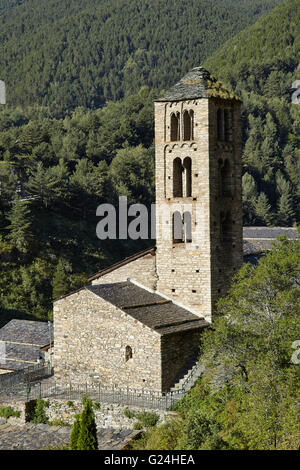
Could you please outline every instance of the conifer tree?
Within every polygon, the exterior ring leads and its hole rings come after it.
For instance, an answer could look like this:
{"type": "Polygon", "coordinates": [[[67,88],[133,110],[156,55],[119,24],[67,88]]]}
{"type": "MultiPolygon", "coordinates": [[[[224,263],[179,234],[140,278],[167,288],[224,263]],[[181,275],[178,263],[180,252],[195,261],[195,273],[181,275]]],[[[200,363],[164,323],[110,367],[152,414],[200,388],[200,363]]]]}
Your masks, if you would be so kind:
{"type": "Polygon", "coordinates": [[[93,411],[92,402],[90,398],[86,398],[84,402],[84,408],[81,414],[80,419],[80,429],[77,444],[77,450],[98,450],[97,431],[95,420],[94,412],[93,411]]]}
{"type": "Polygon", "coordinates": [[[65,263],[61,260],[60,259],[55,270],[52,282],[52,295],[53,299],[56,299],[62,296],[67,293],[70,286],[69,277],[65,269],[65,263]]]}
{"type": "Polygon", "coordinates": [[[75,416],[75,420],[73,425],[70,437],[70,450],[78,450],[77,446],[78,442],[79,435],[80,431],[80,415],[76,414],[75,416]]]}
{"type": "Polygon", "coordinates": [[[263,193],[260,193],[257,199],[255,206],[255,212],[259,222],[262,225],[266,225],[268,226],[272,224],[271,206],[270,205],[267,198],[266,194],[262,192],[263,193]]]}
{"type": "Polygon", "coordinates": [[[18,197],[14,202],[11,210],[8,216],[10,223],[9,227],[10,231],[9,235],[9,239],[14,246],[19,251],[26,254],[29,250],[33,240],[33,236],[31,228],[32,226],[31,213],[29,209],[27,201],[21,201],[18,197]]]}

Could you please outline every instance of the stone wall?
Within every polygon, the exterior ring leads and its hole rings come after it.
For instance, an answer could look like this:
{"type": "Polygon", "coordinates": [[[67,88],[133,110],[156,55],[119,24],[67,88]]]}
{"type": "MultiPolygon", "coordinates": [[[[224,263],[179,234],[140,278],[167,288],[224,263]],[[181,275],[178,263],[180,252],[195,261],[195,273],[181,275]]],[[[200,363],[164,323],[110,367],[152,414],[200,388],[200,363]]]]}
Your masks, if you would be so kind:
{"type": "Polygon", "coordinates": [[[55,339],[54,352],[54,369],[56,380],[59,385],[66,385],[70,382],[81,384],[87,382],[88,384],[99,383],[104,385],[127,386],[133,388],[143,388],[147,390],[161,390],[161,340],[160,335],[88,290],[82,290],[54,303],[54,335],[55,339]],[[125,352],[126,346],[131,346],[133,355],[132,359],[126,360],[125,352]]]}
{"type": "Polygon", "coordinates": [[[243,264],[243,237],[242,214],[242,191],[241,180],[242,148],[240,102],[217,99],[212,99],[209,108],[210,130],[210,204],[211,260],[211,285],[212,305],[214,306],[219,298],[227,293],[233,277],[243,264]],[[231,115],[232,131],[231,136],[228,141],[219,141],[217,129],[217,111],[227,109],[231,115]],[[226,160],[230,169],[228,177],[227,191],[222,194],[219,168],[226,160]],[[229,215],[229,234],[223,239],[221,220],[224,213],[229,215]]]}
{"type": "Polygon", "coordinates": [[[174,379],[177,379],[178,375],[186,365],[189,360],[193,357],[195,353],[199,348],[201,331],[199,330],[188,331],[167,335],[162,338],[162,386],[163,390],[167,390],[174,385],[174,379]]]}
{"type": "Polygon", "coordinates": [[[155,254],[150,254],[148,253],[141,257],[115,269],[108,273],[103,275],[96,279],[92,281],[92,285],[99,284],[111,283],[125,281],[129,278],[133,279],[141,283],[147,287],[151,289],[155,289],[157,280],[156,271],[155,258],[155,254]]]}
{"type": "Polygon", "coordinates": [[[155,140],[156,162],[157,244],[156,260],[158,279],[157,287],[159,291],[171,296],[182,303],[190,307],[208,320],[211,320],[211,290],[210,255],[211,257],[209,222],[210,218],[209,179],[209,116],[208,109],[209,103],[207,99],[199,99],[186,101],[163,103],[155,102],[155,140]],[[192,189],[190,197],[173,197],[173,160],[179,157],[183,163],[186,156],[192,160],[191,175],[191,181],[192,189]],[[184,110],[193,111],[194,115],[194,140],[185,143],[182,138],[177,142],[170,142],[170,113],[179,112],[182,120],[184,110]],[[185,211],[192,213],[192,243],[173,243],[172,228],[172,214],[178,210],[182,216],[185,211]]]}
{"type": "MultiPolygon", "coordinates": [[[[99,405],[99,409],[94,409],[95,419],[98,428],[120,428],[133,429],[134,424],[139,420],[135,418],[130,419],[124,415],[125,410],[128,409],[136,413],[144,412],[142,408],[126,406],[125,405],[101,403],[99,405]]],[[[46,410],[46,414],[50,421],[60,420],[69,425],[73,425],[75,414],[80,414],[84,405],[79,401],[64,401],[56,399],[49,399],[49,406],[46,410]]],[[[158,424],[164,423],[168,417],[176,415],[174,412],[161,410],[150,410],[159,416],[159,420],[158,424]]],[[[146,412],[151,412],[147,408],[146,412]]]]}
{"type": "Polygon", "coordinates": [[[158,277],[157,288],[160,292],[167,294],[211,321],[216,301],[228,291],[232,277],[242,264],[242,204],[241,181],[241,152],[242,148],[241,131],[240,102],[232,100],[202,98],[198,99],[155,103],[155,141],[156,163],[156,231],[157,235],[156,268],[158,277]],[[183,129],[183,114],[185,110],[194,112],[194,133],[192,140],[184,142],[182,132],[178,141],[170,141],[170,116],[174,113],[180,116],[180,128],[183,129]],[[183,217],[184,212],[190,212],[192,219],[192,242],[174,243],[173,239],[172,214],[178,210],[183,217]],[[229,133],[226,140],[218,135],[218,122],[217,113],[219,109],[226,112],[230,119],[229,133]],[[183,175],[183,185],[182,197],[178,197],[173,191],[174,177],[178,188],[178,171],[174,172],[173,164],[181,160],[183,175]],[[183,163],[187,157],[191,159],[191,184],[192,188],[190,196],[186,197],[189,193],[184,186],[184,178],[187,173],[183,163]],[[221,167],[226,161],[231,170],[227,172],[226,181],[231,190],[226,194],[221,193],[221,167]],[[222,213],[230,213],[230,236],[225,240],[222,235],[222,213]]]}
{"type": "MultiPolygon", "coordinates": [[[[163,424],[168,419],[176,415],[176,413],[171,411],[156,409],[151,410],[119,404],[97,403],[100,408],[94,410],[96,424],[98,429],[104,428],[127,429],[133,429],[134,425],[138,420],[137,418],[129,418],[124,415],[125,409],[135,413],[148,412],[155,412],[159,418],[158,424],[163,424]]],[[[48,402],[48,407],[45,408],[45,415],[51,423],[59,421],[69,426],[73,425],[76,414],[80,414],[83,408],[82,402],[78,400],[70,401],[50,398],[43,399],[48,402]]],[[[25,410],[30,406],[35,406],[35,400],[28,403],[21,401],[16,401],[12,400],[8,402],[1,402],[0,406],[8,406],[12,407],[14,411],[20,411],[20,418],[11,417],[6,420],[9,424],[16,425],[21,425],[28,421],[28,414],[25,410]]]]}

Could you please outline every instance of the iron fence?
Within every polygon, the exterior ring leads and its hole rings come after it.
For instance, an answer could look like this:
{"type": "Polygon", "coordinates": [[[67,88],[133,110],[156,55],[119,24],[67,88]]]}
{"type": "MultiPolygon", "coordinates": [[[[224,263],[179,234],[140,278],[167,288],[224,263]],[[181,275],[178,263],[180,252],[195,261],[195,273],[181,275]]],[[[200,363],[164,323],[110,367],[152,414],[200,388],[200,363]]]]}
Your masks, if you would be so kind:
{"type": "Polygon", "coordinates": [[[48,380],[42,380],[50,376],[53,370],[48,366],[31,367],[21,371],[16,371],[20,374],[8,373],[6,379],[8,382],[0,384],[0,397],[2,401],[7,401],[11,399],[23,401],[30,401],[38,398],[47,399],[53,398],[67,401],[80,400],[85,396],[90,397],[93,401],[118,404],[149,409],[160,409],[167,410],[178,401],[182,399],[201,374],[203,370],[202,366],[198,365],[190,373],[180,389],[170,391],[165,393],[127,387],[112,387],[99,384],[92,385],[86,384],[77,384],[71,383],[67,386],[63,387],[55,383],[55,378],[53,377],[48,380]],[[10,378],[11,374],[15,375],[10,378]]]}
{"type": "Polygon", "coordinates": [[[15,386],[15,385],[24,383],[44,378],[52,374],[52,370],[50,365],[46,364],[38,364],[38,363],[26,367],[23,369],[5,373],[0,375],[0,393],[15,386]]]}

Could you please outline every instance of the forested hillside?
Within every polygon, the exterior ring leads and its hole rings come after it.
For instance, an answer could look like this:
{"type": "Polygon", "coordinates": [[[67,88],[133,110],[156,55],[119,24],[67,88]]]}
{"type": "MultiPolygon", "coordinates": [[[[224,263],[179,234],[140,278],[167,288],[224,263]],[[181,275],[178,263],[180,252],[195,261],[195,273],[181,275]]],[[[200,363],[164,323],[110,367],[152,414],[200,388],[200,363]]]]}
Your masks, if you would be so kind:
{"type": "Polygon", "coordinates": [[[124,101],[110,104],[104,108],[94,111],[85,111],[79,108],[68,117],[59,120],[42,117],[33,110],[23,113],[17,111],[3,112],[0,116],[0,125],[3,130],[0,134],[0,258],[1,265],[0,286],[0,322],[25,313],[41,318],[51,315],[53,299],[87,282],[85,276],[150,245],[154,241],[98,240],[96,236],[96,207],[103,202],[118,205],[118,195],[127,195],[129,203],[141,201],[148,206],[154,201],[153,101],[154,93],[143,87],[137,95],[130,96],[124,101]]]}
{"type": "MultiPolygon", "coordinates": [[[[148,17],[154,4],[153,18],[157,18],[160,1],[138,3],[141,9],[135,26],[131,22],[129,1],[102,2],[87,14],[96,16],[101,8],[112,9],[108,15],[107,44],[119,43],[120,50],[109,49],[109,53],[101,64],[88,58],[97,51],[94,41],[84,42],[80,35],[94,30],[94,37],[102,41],[104,34],[81,14],[81,2],[50,2],[26,0],[20,6],[12,7],[12,2],[0,2],[0,8],[11,8],[12,15],[0,16],[4,48],[0,60],[5,62],[15,81],[8,81],[8,104],[0,109],[0,306],[2,323],[12,316],[30,316],[44,319],[51,315],[53,299],[82,285],[88,275],[147,246],[143,241],[99,241],[96,237],[96,207],[102,202],[116,202],[119,195],[127,195],[130,202],[142,201],[148,206],[154,201],[153,98],[192,66],[199,65],[230,30],[241,27],[246,9],[252,18],[269,8],[275,2],[267,1],[174,2],[173,11],[164,13],[162,27],[153,24],[148,17]],[[131,71],[126,79],[122,71],[127,60],[119,35],[128,30],[134,36],[140,27],[135,46],[128,49],[132,55],[149,27],[149,46],[155,41],[158,46],[157,61],[145,68],[139,66],[137,77],[131,71]],[[68,39],[59,60],[55,52],[60,43],[60,35],[50,36],[60,29],[68,39]],[[112,10],[118,19],[121,3],[128,6],[124,14],[127,22],[114,23],[112,10]],[[165,33],[170,22],[177,31],[161,42],[160,29],[165,33]],[[192,14],[188,21],[190,32],[184,27],[185,15],[179,14],[188,5],[192,14]],[[125,99],[96,108],[107,99],[118,97],[126,93],[125,99]],[[107,81],[100,94],[96,89],[101,76],[107,81]],[[200,27],[203,15],[210,25],[207,31],[200,27]],[[195,8],[203,3],[208,7],[197,16],[195,8]],[[232,25],[234,11],[238,15],[236,27],[232,25]],[[72,74],[75,69],[81,73],[77,80],[72,74]],[[49,70],[57,80],[49,82],[49,70]],[[232,5],[232,11],[222,9],[226,5],[232,5]],[[64,12],[68,5],[68,22],[64,12]],[[177,10],[178,17],[170,21],[177,10]],[[34,33],[42,25],[39,35],[34,33]],[[101,95],[106,85],[108,91],[101,95]],[[180,48],[174,43],[176,37],[180,48]],[[93,75],[100,70],[102,75],[93,75]]],[[[207,66],[237,91],[244,100],[243,122],[244,132],[244,215],[246,224],[264,224],[291,225],[299,216],[300,177],[299,172],[299,105],[291,104],[291,83],[296,80],[299,48],[296,35],[300,17],[298,1],[293,0],[275,10],[229,42],[207,62],[207,66]]],[[[0,79],[7,79],[3,67],[0,79]]]]}
{"type": "Polygon", "coordinates": [[[180,401],[175,406],[178,415],[162,426],[147,429],[139,440],[131,442],[134,449],[163,450],[298,450],[300,445],[299,436],[299,423],[300,411],[299,392],[300,382],[297,343],[300,333],[299,315],[300,311],[299,289],[300,283],[300,241],[284,241],[277,246],[254,267],[248,264],[243,267],[235,278],[228,296],[219,302],[218,313],[211,329],[206,329],[201,338],[201,360],[207,369],[194,388],[180,401]]]}
{"type": "Polygon", "coordinates": [[[183,2],[179,0],[64,0],[1,0],[0,5],[0,38],[1,48],[0,63],[1,79],[7,82],[9,104],[23,106],[36,103],[50,108],[52,114],[60,116],[78,106],[93,108],[101,106],[108,100],[119,100],[127,93],[134,93],[144,84],[159,89],[169,86],[191,68],[201,63],[229,38],[269,11],[283,0],[187,0],[183,2]]]}
{"type": "Polygon", "coordinates": [[[271,11],[269,15],[258,20],[255,24],[231,39],[205,63],[206,67],[233,89],[243,99],[243,121],[244,143],[243,161],[244,165],[243,175],[244,222],[248,225],[291,225],[300,218],[300,104],[292,104],[292,86],[295,80],[300,79],[300,4],[298,0],[291,0],[271,11]]]}

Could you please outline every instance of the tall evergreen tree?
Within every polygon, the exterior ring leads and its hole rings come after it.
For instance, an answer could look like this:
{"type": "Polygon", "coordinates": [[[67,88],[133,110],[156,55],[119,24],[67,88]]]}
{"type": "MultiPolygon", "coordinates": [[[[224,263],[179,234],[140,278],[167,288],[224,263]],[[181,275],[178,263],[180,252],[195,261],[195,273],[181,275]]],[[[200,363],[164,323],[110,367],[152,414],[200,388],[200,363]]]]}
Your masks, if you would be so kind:
{"type": "Polygon", "coordinates": [[[266,225],[268,226],[272,224],[272,220],[271,207],[268,201],[268,199],[265,193],[261,192],[258,197],[255,204],[255,213],[260,224],[261,225],[266,225]]]}
{"type": "Polygon", "coordinates": [[[32,225],[31,212],[29,208],[29,203],[18,198],[14,202],[11,210],[8,216],[10,223],[9,227],[10,231],[9,235],[9,239],[15,248],[19,251],[23,253],[27,253],[30,249],[32,245],[33,240],[32,225]]]}
{"type": "Polygon", "coordinates": [[[77,443],[77,450],[98,450],[97,431],[95,420],[94,412],[93,411],[92,402],[90,398],[86,398],[84,401],[84,408],[81,414],[80,419],[80,430],[77,443]]]}
{"type": "Polygon", "coordinates": [[[65,265],[67,264],[62,260],[59,260],[55,271],[53,276],[52,285],[52,296],[54,300],[62,296],[67,293],[70,287],[69,276],[66,271],[65,265]]]}
{"type": "Polygon", "coordinates": [[[70,450],[78,450],[77,444],[78,446],[78,441],[80,430],[80,415],[76,414],[71,433],[70,438],[70,450]]]}

